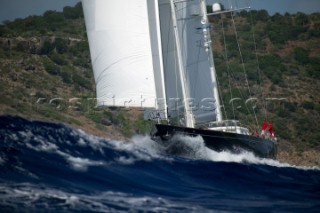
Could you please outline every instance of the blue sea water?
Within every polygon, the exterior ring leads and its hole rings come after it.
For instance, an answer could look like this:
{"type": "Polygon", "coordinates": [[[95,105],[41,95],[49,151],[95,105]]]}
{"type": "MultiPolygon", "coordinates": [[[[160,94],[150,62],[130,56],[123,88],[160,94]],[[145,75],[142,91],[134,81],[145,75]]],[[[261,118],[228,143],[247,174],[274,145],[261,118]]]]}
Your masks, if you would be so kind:
{"type": "Polygon", "coordinates": [[[137,135],[129,141],[118,141],[92,136],[82,131],[58,124],[27,120],[19,117],[0,116],[0,212],[305,212],[320,212],[320,170],[316,167],[301,167],[280,163],[274,160],[257,158],[252,153],[243,153],[236,155],[226,152],[217,153],[205,147],[201,137],[192,138],[184,137],[179,139],[180,143],[179,147],[164,147],[154,142],[147,136],[137,135]],[[174,154],[171,150],[178,149],[182,151],[174,154]]]}

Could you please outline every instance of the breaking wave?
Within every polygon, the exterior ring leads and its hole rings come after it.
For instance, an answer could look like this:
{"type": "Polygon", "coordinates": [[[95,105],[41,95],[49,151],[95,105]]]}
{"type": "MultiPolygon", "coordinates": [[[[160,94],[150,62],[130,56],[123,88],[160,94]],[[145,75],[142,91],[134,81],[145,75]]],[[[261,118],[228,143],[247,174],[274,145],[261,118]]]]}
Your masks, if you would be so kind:
{"type": "Polygon", "coordinates": [[[275,160],[259,158],[248,152],[233,154],[226,151],[218,152],[209,149],[205,146],[201,137],[176,136],[172,142],[164,145],[151,140],[149,136],[136,135],[129,141],[111,140],[90,135],[81,130],[73,129],[64,125],[58,124],[27,120],[20,117],[0,116],[0,212],[145,212],[272,212],[298,212],[302,211],[316,212],[320,206],[320,171],[318,167],[301,167],[279,162],[275,160]]]}

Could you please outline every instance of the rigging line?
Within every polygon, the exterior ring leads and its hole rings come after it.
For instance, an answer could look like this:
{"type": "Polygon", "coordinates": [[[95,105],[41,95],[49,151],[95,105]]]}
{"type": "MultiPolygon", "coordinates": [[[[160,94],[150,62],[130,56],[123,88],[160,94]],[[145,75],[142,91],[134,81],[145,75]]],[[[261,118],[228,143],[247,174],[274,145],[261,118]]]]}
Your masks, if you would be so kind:
{"type": "MultiPolygon", "coordinates": [[[[230,77],[230,83],[232,78],[234,82],[238,82],[237,81],[230,66],[229,65],[230,73],[229,71],[230,77]]],[[[245,98],[241,90],[239,89],[241,88],[235,87],[237,90],[241,98],[241,100],[244,100],[245,98]]],[[[247,106],[246,104],[245,106],[246,108],[248,113],[250,114],[250,111],[248,107],[247,106]]],[[[233,105],[233,102],[232,103],[233,105]]]]}
{"type": "MultiPolygon", "coordinates": [[[[175,6],[177,21],[177,27],[179,27],[178,20],[181,20],[183,16],[184,12],[188,5],[184,2],[181,3],[187,5],[179,8],[177,6],[175,2],[175,6]]],[[[184,29],[186,25],[186,24],[187,23],[183,22],[182,27],[180,22],[181,29],[181,33],[179,33],[179,38],[181,35],[181,39],[183,42],[184,38],[184,29]]],[[[180,48],[182,52],[182,59],[186,58],[185,57],[185,46],[180,44],[180,48]]],[[[189,77],[186,72],[187,72],[186,68],[183,69],[185,70],[184,76],[185,74],[185,80],[188,85],[189,85],[189,81],[190,83],[189,77]]],[[[189,95],[187,98],[191,98],[190,97],[190,91],[187,87],[186,89],[188,90],[187,94],[189,95]]],[[[175,64],[179,60],[177,55],[175,59],[175,64]]],[[[177,83],[176,84],[176,91],[178,94],[178,90],[177,83]]],[[[179,116],[179,106],[177,106],[178,112],[178,118],[179,116]]],[[[183,105],[183,101],[188,101],[183,99],[181,104],[183,105]]],[[[177,77],[176,77],[176,83],[178,81],[177,77]]],[[[184,109],[184,111],[184,116],[186,113],[184,109]]],[[[184,68],[185,66],[187,65],[183,64],[184,68]]],[[[177,70],[176,71],[176,76],[177,76],[177,70]]],[[[184,62],[185,64],[185,60],[183,60],[184,62]]],[[[177,49],[177,48],[178,47],[174,48],[177,49]]],[[[180,70],[180,67],[179,68],[180,70]]],[[[180,78],[180,75],[179,76],[180,78]]]]}
{"type": "MultiPolygon", "coordinates": [[[[178,9],[177,10],[176,2],[175,4],[176,12],[179,12],[184,10],[184,9],[188,7],[188,5],[182,7],[178,9]]],[[[186,4],[188,4],[187,2],[186,4]]]]}
{"type": "MultiPolygon", "coordinates": [[[[245,98],[243,94],[239,88],[237,87],[236,86],[237,91],[238,91],[242,101],[243,100],[245,99],[245,98]]],[[[234,82],[236,82],[237,81],[235,77],[231,68],[230,66],[230,75],[234,82]]],[[[249,114],[250,112],[250,111],[247,105],[245,105],[248,112],[249,114]]]]}
{"type": "MultiPolygon", "coordinates": [[[[225,33],[224,29],[224,25],[222,16],[220,16],[221,20],[221,24],[223,37],[224,41],[225,59],[227,68],[228,78],[229,89],[231,97],[230,101],[231,100],[233,100],[233,95],[231,87],[231,79],[230,68],[228,58],[228,53],[226,43],[225,33]]],[[[235,103],[231,102],[233,115],[233,119],[235,120],[235,113],[234,104],[235,103]]],[[[227,116],[226,117],[227,119],[227,116]]]]}
{"type": "MultiPolygon", "coordinates": [[[[251,8],[250,10],[251,20],[252,34],[254,43],[255,53],[256,58],[257,62],[258,73],[260,69],[259,62],[257,52],[256,41],[255,36],[255,32],[254,34],[255,29],[253,24],[252,17],[251,8]]],[[[253,110],[256,122],[257,128],[259,127],[258,122],[257,116],[255,111],[252,105],[252,110],[253,110]]],[[[250,0],[247,0],[247,5],[250,9],[251,7],[250,0]]],[[[261,85],[259,83],[259,85],[261,89],[261,85]]],[[[259,77],[260,79],[260,74],[259,77]]]]}
{"type": "MultiPolygon", "coordinates": [[[[221,104],[223,105],[220,104],[220,109],[222,105],[223,106],[223,110],[225,115],[226,120],[228,120],[227,117],[226,111],[223,100],[221,95],[220,95],[219,99],[220,97],[220,103],[223,103],[221,104]]],[[[219,81],[217,80],[217,85],[219,92],[219,94],[222,94],[222,93],[219,81]]],[[[217,73],[216,75],[216,79],[219,79],[218,78],[217,73]]]]}
{"type": "MultiPolygon", "coordinates": [[[[165,71],[168,72],[169,72],[168,67],[169,55],[170,35],[171,31],[173,28],[172,24],[171,26],[171,21],[170,21],[172,17],[170,12],[169,23],[169,29],[167,35],[167,41],[166,48],[167,52],[166,57],[165,71]]],[[[176,78],[176,85],[175,83],[176,91],[176,97],[178,97],[178,91],[177,87],[178,87],[177,83],[178,79],[177,79],[176,60],[176,55],[174,49],[176,48],[173,48],[173,56],[175,61],[174,71],[176,78]]],[[[174,106],[168,109],[170,110],[174,110],[176,109],[178,113],[177,113],[179,117],[179,109],[176,105],[176,102],[174,106]]],[[[165,75],[166,82],[168,82],[168,75],[169,74],[165,75]]],[[[166,93],[169,94],[171,93],[166,93]]],[[[166,98],[168,98],[167,96],[166,98]]],[[[167,87],[166,88],[167,90],[167,87]]]]}
{"type": "MultiPolygon", "coordinates": [[[[257,62],[258,73],[259,77],[257,78],[260,78],[260,74],[259,72],[260,68],[259,63],[257,52],[256,42],[255,35],[255,29],[253,24],[252,17],[251,9],[249,10],[251,18],[251,23],[252,35],[254,43],[255,54],[257,62]]],[[[253,110],[256,122],[256,128],[258,128],[259,127],[258,122],[257,116],[255,111],[253,107],[252,106],[252,110],[253,110]]],[[[251,5],[250,0],[247,0],[247,5],[250,9],[251,8],[250,5],[251,5]]],[[[260,80],[259,82],[260,90],[261,90],[260,80]]]]}
{"type": "MultiPolygon", "coordinates": [[[[190,81],[191,83],[190,76],[191,75],[188,75],[187,63],[186,54],[188,48],[186,45],[182,45],[180,44],[183,51],[182,51],[184,62],[183,67],[184,65],[184,70],[185,80],[187,85],[186,90],[188,95],[188,99],[192,98],[191,96],[190,85],[191,87],[190,81]]],[[[177,20],[183,20],[184,14],[188,13],[186,12],[187,8],[191,6],[188,5],[188,2],[184,2],[185,6],[181,7],[180,9],[175,5],[176,10],[177,20]]],[[[187,23],[185,20],[181,26],[181,32],[179,36],[180,36],[182,41],[184,41],[186,29],[187,27],[187,23]]],[[[184,100],[182,101],[187,101],[189,102],[189,100],[184,100]]],[[[191,111],[192,113],[192,109],[191,107],[191,111]]],[[[188,103],[189,104],[190,106],[190,103],[188,103]]]]}
{"type": "MultiPolygon", "coordinates": [[[[185,56],[188,49],[188,47],[187,46],[182,44],[181,47],[183,49],[182,54],[183,52],[183,58],[185,58],[184,62],[186,81],[189,86],[190,84],[190,78],[189,78],[187,66],[188,66],[186,57],[185,56]]],[[[187,27],[187,23],[188,22],[184,21],[181,28],[181,41],[184,41],[186,29],[187,27]]],[[[186,8],[189,7],[187,2],[185,7],[182,7],[179,11],[178,13],[178,9],[176,15],[180,16],[182,16],[178,18],[182,19],[184,13],[186,13],[186,8]]],[[[188,98],[191,98],[191,92],[189,87],[187,88],[189,96],[188,98]]]]}
{"type": "Polygon", "coordinates": [[[219,94],[221,94],[219,98],[220,98],[220,103],[223,103],[221,104],[223,105],[220,104],[220,107],[223,106],[223,110],[225,117],[226,120],[228,120],[228,116],[227,115],[225,106],[222,96],[222,92],[220,84],[218,80],[218,76],[216,71],[217,86],[218,90],[219,90],[219,94]]]}
{"type": "Polygon", "coordinates": [[[267,118],[267,114],[266,103],[265,96],[264,92],[262,88],[262,81],[260,65],[258,56],[257,51],[257,47],[255,33],[254,22],[252,12],[253,11],[249,10],[251,24],[252,30],[252,35],[254,43],[255,55],[257,67],[258,75],[258,83],[261,94],[263,105],[264,117],[267,118]]]}
{"type": "Polygon", "coordinates": [[[246,70],[244,63],[243,57],[240,45],[238,33],[235,25],[234,16],[235,15],[231,14],[233,26],[235,34],[236,39],[239,52],[240,56],[241,64],[245,77],[247,88],[249,92],[250,98],[251,96],[251,91],[250,89],[248,80],[246,70]]]}
{"type": "MultiPolygon", "coordinates": [[[[245,67],[243,57],[241,50],[240,44],[239,42],[238,35],[234,19],[234,14],[231,13],[232,21],[233,26],[236,38],[238,48],[240,56],[241,63],[245,78],[247,87],[249,94],[250,99],[252,96],[252,95],[249,84],[247,76],[246,68],[245,67]]],[[[252,107],[252,110],[255,116],[255,120],[257,127],[258,125],[258,123],[254,109],[252,107]]],[[[250,114],[250,111],[247,105],[245,104],[246,107],[250,114]]]]}
{"type": "MultiPolygon", "coordinates": [[[[169,25],[169,29],[167,33],[167,38],[166,51],[166,55],[165,62],[166,60],[165,67],[165,71],[167,74],[165,76],[165,82],[168,82],[168,76],[170,72],[169,68],[172,68],[168,66],[169,56],[170,50],[169,52],[170,39],[171,35],[170,37],[171,29],[172,31],[173,27],[170,20],[172,19],[171,14],[170,12],[169,22],[168,20],[169,25]]],[[[171,111],[176,109],[176,107],[174,106],[168,106],[168,111],[171,111]]],[[[175,60],[175,62],[174,70],[175,75],[177,75],[176,72],[176,62],[175,60]]],[[[173,47],[173,49],[173,56],[176,61],[175,52],[173,47]]],[[[170,97],[168,97],[170,93],[167,91],[168,96],[165,98],[167,99],[169,98],[170,99],[170,97]]],[[[176,89],[176,97],[178,97],[178,94],[177,89],[176,89]]],[[[166,86],[166,91],[168,88],[166,84],[166,86]]],[[[168,100],[166,101],[170,102],[170,100],[168,100]]],[[[176,76],[176,80],[177,82],[177,77],[176,76]]],[[[177,84],[176,82],[176,87],[177,88],[177,84]]],[[[171,115],[171,112],[170,113],[171,115]]]]}
{"type": "MultiPolygon", "coordinates": [[[[174,51],[174,65],[175,79],[176,80],[175,85],[176,93],[176,97],[179,97],[178,92],[178,82],[177,67],[177,58],[176,51],[174,51]]],[[[178,118],[180,117],[179,104],[177,99],[177,103],[175,100],[175,110],[177,110],[177,116],[178,118]]],[[[173,41],[174,45],[174,50],[177,48],[176,45],[175,41],[174,43],[173,41]]],[[[174,41],[174,38],[173,39],[174,41]]]]}
{"type": "MultiPolygon", "coordinates": [[[[166,53],[165,60],[164,68],[165,88],[166,94],[168,94],[166,82],[168,82],[167,77],[168,79],[168,75],[165,73],[168,72],[168,65],[169,49],[169,45],[170,31],[171,27],[170,26],[170,21],[169,23],[169,29],[167,35],[166,53]]],[[[169,116],[168,103],[167,105],[167,108],[168,118],[169,116]]],[[[160,29],[161,27],[161,21],[160,23],[160,29]]],[[[165,97],[166,100],[169,97],[165,97]]],[[[160,6],[159,8],[159,13],[160,11],[160,6]]],[[[168,99],[167,102],[169,101],[168,99]]]]}

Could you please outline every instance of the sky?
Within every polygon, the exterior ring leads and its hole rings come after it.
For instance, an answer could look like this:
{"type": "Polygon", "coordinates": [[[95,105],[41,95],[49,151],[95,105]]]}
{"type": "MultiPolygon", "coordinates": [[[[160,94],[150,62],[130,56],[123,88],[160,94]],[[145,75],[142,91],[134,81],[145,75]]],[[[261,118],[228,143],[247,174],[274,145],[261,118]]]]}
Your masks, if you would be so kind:
{"type": "MultiPolygon", "coordinates": [[[[62,11],[63,7],[68,6],[73,6],[81,0],[0,0],[0,22],[7,20],[13,20],[16,18],[24,18],[31,15],[42,15],[45,11],[49,10],[62,11]]],[[[237,0],[240,8],[241,4],[246,5],[250,2],[251,8],[257,10],[264,9],[268,11],[269,15],[272,15],[277,12],[284,14],[285,12],[294,13],[300,11],[308,14],[314,12],[320,12],[320,0],[237,0]]],[[[233,0],[207,0],[207,3],[221,2],[225,5],[228,5],[228,2],[233,2],[233,4],[237,1],[233,0]]]]}
{"type": "Polygon", "coordinates": [[[73,6],[77,3],[81,1],[79,0],[0,0],[0,22],[3,22],[5,20],[13,20],[16,18],[24,18],[31,15],[42,15],[45,11],[49,10],[62,11],[64,6],[73,6]]]}
{"type": "Polygon", "coordinates": [[[230,4],[227,2],[230,2],[235,5],[236,4],[240,5],[239,6],[239,7],[243,5],[246,6],[250,3],[251,8],[255,10],[259,10],[264,9],[268,11],[269,15],[273,15],[277,12],[281,14],[283,14],[286,12],[293,13],[302,12],[308,14],[315,12],[320,12],[320,0],[207,0],[207,4],[208,2],[212,3],[216,2],[220,2],[226,6],[230,4]]]}

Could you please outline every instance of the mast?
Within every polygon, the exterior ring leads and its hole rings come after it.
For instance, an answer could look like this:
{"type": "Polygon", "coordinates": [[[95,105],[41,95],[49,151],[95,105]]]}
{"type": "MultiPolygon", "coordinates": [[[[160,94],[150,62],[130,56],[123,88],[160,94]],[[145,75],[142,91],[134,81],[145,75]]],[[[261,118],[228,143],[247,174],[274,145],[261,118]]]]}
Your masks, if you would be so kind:
{"type": "Polygon", "coordinates": [[[179,75],[180,75],[183,99],[183,102],[185,110],[185,119],[186,127],[194,128],[194,117],[191,109],[189,105],[189,92],[188,94],[186,79],[185,74],[185,70],[183,65],[181,49],[180,44],[178,28],[177,23],[176,12],[174,3],[173,1],[175,0],[170,0],[171,12],[173,26],[175,39],[177,53],[179,70],[179,75]]]}
{"type": "Polygon", "coordinates": [[[213,93],[215,98],[216,104],[216,121],[222,121],[222,115],[221,110],[220,99],[217,82],[216,76],[216,72],[214,62],[212,50],[211,41],[210,31],[208,28],[209,24],[207,16],[206,1],[207,0],[200,0],[200,5],[202,12],[202,17],[201,24],[203,25],[202,30],[203,28],[204,44],[205,49],[206,47],[206,51],[208,54],[208,58],[210,66],[210,70],[213,88],[213,93]]]}

